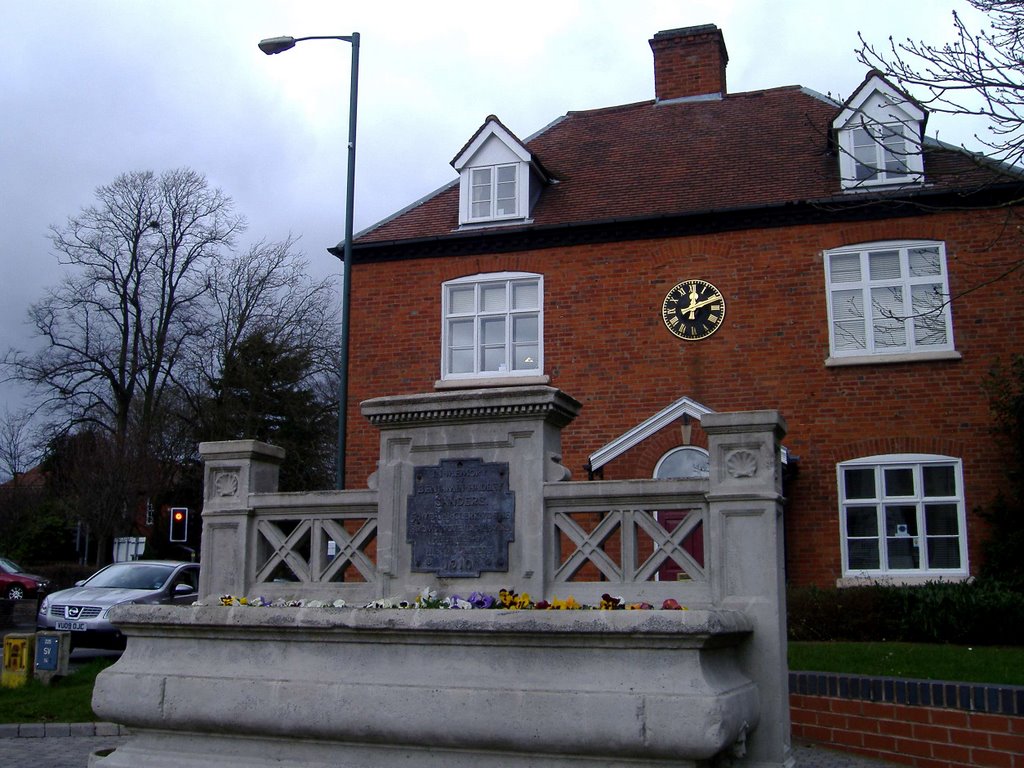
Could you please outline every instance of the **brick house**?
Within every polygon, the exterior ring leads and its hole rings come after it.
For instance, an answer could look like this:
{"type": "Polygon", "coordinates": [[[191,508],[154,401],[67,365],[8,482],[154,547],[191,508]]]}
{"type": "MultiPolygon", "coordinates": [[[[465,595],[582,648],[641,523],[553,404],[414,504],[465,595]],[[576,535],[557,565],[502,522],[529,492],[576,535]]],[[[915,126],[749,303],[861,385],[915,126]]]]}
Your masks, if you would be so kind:
{"type": "Polygon", "coordinates": [[[347,487],[359,487],[376,467],[378,435],[358,412],[358,402],[375,396],[545,382],[580,400],[583,413],[563,433],[563,462],[578,480],[692,476],[707,466],[700,417],[707,412],[773,408],[787,419],[786,545],[789,580],[796,585],[964,578],[977,570],[985,529],[973,510],[991,500],[1002,478],[983,381],[993,361],[1024,350],[1019,279],[996,279],[1019,254],[1019,238],[1007,232],[1006,200],[1019,199],[1021,179],[923,136],[928,115],[923,107],[872,71],[843,104],[797,85],[736,94],[726,91],[727,52],[720,30],[709,25],[656,33],[653,39],[656,99],[566,114],[523,141],[491,115],[453,158],[458,179],[357,235],[353,249],[347,487]]]}

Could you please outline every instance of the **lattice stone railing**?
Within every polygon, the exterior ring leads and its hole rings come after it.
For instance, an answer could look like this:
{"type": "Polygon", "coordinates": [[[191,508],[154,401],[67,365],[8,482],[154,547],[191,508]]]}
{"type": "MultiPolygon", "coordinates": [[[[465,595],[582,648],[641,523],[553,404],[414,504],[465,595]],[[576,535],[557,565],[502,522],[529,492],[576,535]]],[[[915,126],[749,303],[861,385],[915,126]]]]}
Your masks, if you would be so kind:
{"type": "MultiPolygon", "coordinates": [[[[708,548],[706,481],[647,481],[554,482],[545,485],[545,541],[544,583],[549,592],[597,603],[604,592],[612,592],[631,601],[681,597],[700,604],[706,601],[707,570],[703,555],[708,548]]],[[[375,494],[369,490],[310,494],[258,493],[249,496],[247,551],[242,568],[246,576],[244,594],[274,597],[340,598],[353,602],[387,596],[378,561],[379,523],[375,494]]]]}
{"type": "Polygon", "coordinates": [[[631,601],[684,596],[689,600],[706,601],[708,581],[704,554],[707,549],[707,481],[639,481],[604,481],[548,484],[545,489],[546,582],[551,590],[594,601],[607,591],[631,601]]]}
{"type": "Polygon", "coordinates": [[[352,600],[375,598],[379,590],[374,586],[377,580],[378,512],[376,502],[367,492],[329,492],[311,500],[309,494],[261,494],[252,496],[253,532],[247,566],[252,591],[273,597],[303,596],[352,600]]]}

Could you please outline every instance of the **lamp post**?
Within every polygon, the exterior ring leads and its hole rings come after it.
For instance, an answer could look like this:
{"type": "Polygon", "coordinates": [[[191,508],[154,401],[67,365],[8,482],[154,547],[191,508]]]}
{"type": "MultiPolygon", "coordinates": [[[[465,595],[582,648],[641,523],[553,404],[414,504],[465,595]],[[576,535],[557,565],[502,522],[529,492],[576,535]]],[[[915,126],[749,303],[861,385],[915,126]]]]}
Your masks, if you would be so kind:
{"type": "MultiPolygon", "coordinates": [[[[349,113],[348,154],[344,245],[343,255],[342,280],[341,344],[339,370],[339,406],[336,469],[336,489],[344,489],[347,417],[347,397],[349,353],[350,282],[354,200],[359,45],[360,35],[355,32],[347,36],[274,37],[261,40],[257,46],[266,54],[271,55],[287,51],[304,40],[338,40],[350,43],[352,52],[349,113]]],[[[336,256],[336,249],[329,249],[336,256]]]]}

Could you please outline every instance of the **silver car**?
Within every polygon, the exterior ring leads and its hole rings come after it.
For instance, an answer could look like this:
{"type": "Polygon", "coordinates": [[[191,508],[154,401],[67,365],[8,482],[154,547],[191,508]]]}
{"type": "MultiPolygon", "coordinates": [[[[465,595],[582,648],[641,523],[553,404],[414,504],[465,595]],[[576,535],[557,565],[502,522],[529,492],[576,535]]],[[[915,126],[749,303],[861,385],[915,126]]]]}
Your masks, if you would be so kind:
{"type": "Polygon", "coordinates": [[[189,604],[197,599],[199,572],[199,564],[173,561],[133,561],[112,564],[102,569],[86,580],[77,583],[75,587],[53,593],[41,602],[37,617],[37,628],[71,632],[72,647],[109,648],[124,648],[125,640],[120,631],[109,622],[108,613],[113,606],[121,604],[189,604]]]}

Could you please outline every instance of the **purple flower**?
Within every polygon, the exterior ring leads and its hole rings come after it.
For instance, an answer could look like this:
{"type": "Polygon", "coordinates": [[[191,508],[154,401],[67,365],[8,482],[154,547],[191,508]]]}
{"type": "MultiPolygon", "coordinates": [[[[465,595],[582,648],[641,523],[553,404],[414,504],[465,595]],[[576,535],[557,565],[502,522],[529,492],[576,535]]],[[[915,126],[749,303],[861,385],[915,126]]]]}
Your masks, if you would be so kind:
{"type": "Polygon", "coordinates": [[[495,602],[495,596],[477,592],[472,592],[467,600],[472,604],[474,608],[480,608],[487,609],[492,608],[495,602]]]}

